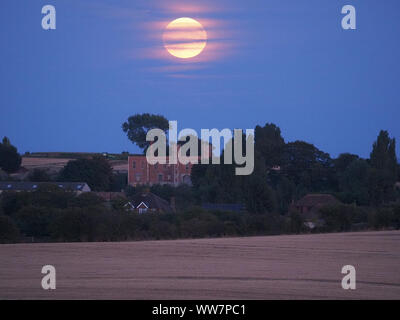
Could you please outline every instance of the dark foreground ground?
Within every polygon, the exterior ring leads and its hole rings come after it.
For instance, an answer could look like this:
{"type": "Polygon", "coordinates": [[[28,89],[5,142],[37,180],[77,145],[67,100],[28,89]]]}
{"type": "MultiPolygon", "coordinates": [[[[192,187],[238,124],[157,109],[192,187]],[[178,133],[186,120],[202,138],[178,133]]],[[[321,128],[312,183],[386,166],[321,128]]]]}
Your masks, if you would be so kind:
{"type": "Polygon", "coordinates": [[[400,231],[378,232],[242,238],[110,243],[37,244],[0,245],[0,299],[189,299],[400,299],[400,231]],[[41,288],[41,267],[48,264],[55,265],[57,273],[57,290],[46,291],[41,288]],[[357,289],[352,291],[341,289],[341,270],[343,265],[355,265],[357,272],[357,289]]]}

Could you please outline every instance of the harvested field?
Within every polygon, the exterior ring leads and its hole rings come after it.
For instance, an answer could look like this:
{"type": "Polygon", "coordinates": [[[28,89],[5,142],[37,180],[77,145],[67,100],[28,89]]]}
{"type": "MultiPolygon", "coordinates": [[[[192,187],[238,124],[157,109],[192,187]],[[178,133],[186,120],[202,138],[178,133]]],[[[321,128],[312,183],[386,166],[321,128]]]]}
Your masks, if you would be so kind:
{"type": "MultiPolygon", "coordinates": [[[[66,166],[68,162],[76,159],[66,158],[51,158],[29,157],[22,157],[22,166],[29,170],[38,169],[51,170],[55,171],[59,171],[66,166]]],[[[114,171],[128,171],[128,160],[110,160],[109,162],[114,171]]]]}
{"type": "Polygon", "coordinates": [[[236,238],[110,243],[28,244],[0,245],[0,299],[192,299],[400,299],[400,231],[395,231],[354,233],[236,238]],[[41,289],[41,267],[48,264],[55,265],[57,272],[57,289],[49,292],[41,289]],[[343,290],[341,286],[341,270],[343,265],[354,265],[357,271],[357,290],[343,290]]]}
{"type": "Polygon", "coordinates": [[[28,169],[43,168],[56,168],[61,169],[70,161],[74,159],[58,158],[40,158],[26,157],[22,157],[22,166],[28,169]]]}

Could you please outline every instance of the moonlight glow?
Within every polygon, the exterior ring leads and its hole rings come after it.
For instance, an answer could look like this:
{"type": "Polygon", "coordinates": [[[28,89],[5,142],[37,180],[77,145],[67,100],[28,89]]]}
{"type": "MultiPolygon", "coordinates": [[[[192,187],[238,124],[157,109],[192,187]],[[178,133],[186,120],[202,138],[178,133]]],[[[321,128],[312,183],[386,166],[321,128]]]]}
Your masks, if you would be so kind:
{"type": "Polygon", "coordinates": [[[196,20],[189,18],[179,18],[168,24],[164,32],[163,38],[165,47],[168,52],[175,57],[185,59],[192,58],[200,54],[206,46],[207,40],[207,34],[202,25],[196,20]]]}

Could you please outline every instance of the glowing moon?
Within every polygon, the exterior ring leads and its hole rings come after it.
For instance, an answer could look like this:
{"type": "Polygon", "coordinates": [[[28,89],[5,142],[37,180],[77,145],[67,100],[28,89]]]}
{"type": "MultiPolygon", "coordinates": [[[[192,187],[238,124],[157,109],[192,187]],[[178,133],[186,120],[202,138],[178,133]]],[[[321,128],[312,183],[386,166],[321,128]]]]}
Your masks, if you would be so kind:
{"type": "Polygon", "coordinates": [[[192,58],[200,54],[206,46],[207,42],[207,34],[202,25],[197,21],[191,18],[185,18],[187,17],[177,19],[169,23],[166,28],[163,35],[164,45],[167,51],[172,55],[178,58],[187,59],[192,58]]]}

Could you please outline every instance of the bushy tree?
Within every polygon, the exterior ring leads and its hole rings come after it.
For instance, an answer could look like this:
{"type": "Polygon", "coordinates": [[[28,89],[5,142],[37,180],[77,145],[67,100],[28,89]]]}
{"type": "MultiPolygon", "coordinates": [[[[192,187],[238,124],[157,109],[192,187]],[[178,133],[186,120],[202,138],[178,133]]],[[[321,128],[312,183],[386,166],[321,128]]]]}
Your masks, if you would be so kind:
{"type": "Polygon", "coordinates": [[[46,182],[51,181],[51,178],[49,174],[45,170],[41,169],[35,169],[29,174],[28,179],[29,181],[36,182],[46,182]]]}
{"type": "Polygon", "coordinates": [[[0,212],[0,243],[14,243],[18,241],[20,235],[19,232],[18,228],[13,220],[8,216],[2,215],[0,212]]]}
{"type": "Polygon", "coordinates": [[[288,232],[291,233],[297,234],[301,233],[306,230],[305,229],[304,220],[302,216],[298,211],[294,210],[290,210],[289,213],[288,218],[286,222],[287,226],[286,227],[288,232]]]}
{"type": "Polygon", "coordinates": [[[86,182],[90,187],[94,191],[109,191],[111,188],[113,180],[113,173],[112,168],[107,160],[100,156],[96,156],[91,159],[81,159],[70,161],[68,163],[61,172],[59,179],[60,181],[81,182],[86,182]]]}
{"type": "Polygon", "coordinates": [[[395,209],[388,207],[382,207],[371,211],[369,214],[368,219],[369,226],[375,229],[397,228],[398,224],[398,217],[396,214],[396,209],[395,209]]]}
{"type": "Polygon", "coordinates": [[[332,160],[328,154],[320,150],[313,145],[302,141],[295,141],[295,142],[286,143],[283,155],[283,161],[282,170],[287,177],[297,185],[301,185],[308,191],[330,191],[332,188],[332,160]]]}
{"type": "Polygon", "coordinates": [[[333,231],[338,232],[347,231],[351,229],[352,222],[354,218],[355,213],[354,211],[354,207],[350,206],[340,205],[335,206],[325,206],[319,210],[322,218],[325,222],[325,229],[332,232],[333,231]]]}
{"type": "Polygon", "coordinates": [[[333,160],[334,167],[335,171],[339,173],[345,171],[354,161],[359,159],[359,156],[353,154],[347,153],[343,153],[339,155],[339,157],[333,160]]]}
{"type": "Polygon", "coordinates": [[[114,174],[113,176],[112,181],[111,191],[116,192],[120,192],[126,188],[127,186],[128,179],[127,174],[123,174],[122,173],[118,174],[114,174]]]}
{"type": "Polygon", "coordinates": [[[58,214],[49,226],[52,238],[62,241],[102,241],[125,240],[123,232],[118,232],[118,225],[120,225],[120,215],[115,213],[109,212],[104,206],[91,206],[83,208],[76,207],[63,210],[58,214]]]}
{"type": "Polygon", "coordinates": [[[52,218],[54,218],[55,211],[49,208],[43,207],[25,206],[15,214],[14,218],[21,232],[27,236],[32,237],[50,237],[49,228],[49,224],[52,218]]]}
{"type": "Polygon", "coordinates": [[[12,192],[6,191],[8,192],[3,192],[1,195],[1,207],[3,211],[4,214],[10,216],[14,214],[22,208],[26,206],[28,206],[32,204],[32,193],[28,192],[12,192]]]}
{"type": "Polygon", "coordinates": [[[69,201],[75,197],[75,194],[72,192],[66,191],[53,184],[41,184],[37,189],[37,191],[28,193],[25,195],[28,196],[29,202],[32,206],[39,207],[58,208],[62,209],[68,207],[69,201]]]}
{"type": "Polygon", "coordinates": [[[92,206],[99,206],[103,204],[104,203],[104,199],[97,195],[93,193],[89,192],[86,192],[70,199],[68,203],[68,207],[80,207],[80,208],[92,206]]]}
{"type": "Polygon", "coordinates": [[[146,136],[148,132],[152,129],[159,129],[164,131],[168,131],[169,127],[169,122],[165,117],[161,115],[157,115],[146,113],[142,114],[136,114],[128,118],[127,122],[124,122],[122,126],[123,131],[126,133],[129,140],[143,150],[145,153],[151,142],[146,141],[146,136]]]}
{"type": "Polygon", "coordinates": [[[4,170],[5,172],[10,173],[17,171],[20,168],[22,159],[17,150],[17,148],[12,145],[11,146],[10,140],[6,137],[4,137],[2,143],[0,143],[0,169],[4,170]]]}

